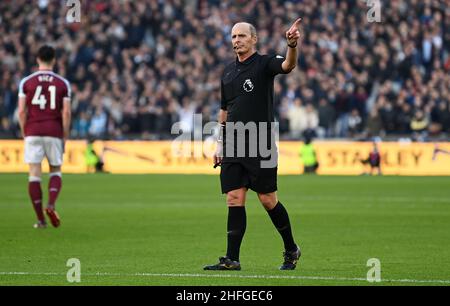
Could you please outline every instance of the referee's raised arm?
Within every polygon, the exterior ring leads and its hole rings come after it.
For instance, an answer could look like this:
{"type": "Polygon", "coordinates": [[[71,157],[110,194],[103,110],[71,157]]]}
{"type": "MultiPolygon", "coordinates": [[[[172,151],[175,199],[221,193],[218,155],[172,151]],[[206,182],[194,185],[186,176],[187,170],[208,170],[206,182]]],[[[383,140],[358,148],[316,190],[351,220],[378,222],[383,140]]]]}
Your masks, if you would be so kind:
{"type": "Polygon", "coordinates": [[[292,25],[286,33],[286,38],[288,47],[285,59],[282,64],[282,68],[284,72],[288,73],[292,71],[296,66],[298,53],[297,50],[298,39],[300,38],[300,33],[299,29],[301,18],[298,18],[292,25]]]}

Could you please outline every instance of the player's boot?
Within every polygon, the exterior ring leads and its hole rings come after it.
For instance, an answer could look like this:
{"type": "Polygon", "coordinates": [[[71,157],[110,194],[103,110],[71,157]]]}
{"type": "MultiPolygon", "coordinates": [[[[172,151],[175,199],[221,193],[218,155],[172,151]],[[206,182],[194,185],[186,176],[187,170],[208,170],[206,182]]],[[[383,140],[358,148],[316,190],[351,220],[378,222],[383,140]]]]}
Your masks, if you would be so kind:
{"type": "Polygon", "coordinates": [[[32,226],[36,229],[43,229],[47,228],[47,224],[45,222],[39,221],[37,223],[32,226]]]}
{"type": "Polygon", "coordinates": [[[301,255],[301,252],[299,246],[297,246],[297,250],[296,251],[292,251],[290,252],[286,251],[283,253],[284,261],[283,265],[280,268],[280,270],[294,270],[301,255]]]}
{"type": "Polygon", "coordinates": [[[204,270],[231,270],[229,271],[236,270],[241,270],[241,267],[239,262],[237,261],[233,261],[227,257],[225,256],[219,258],[219,263],[214,265],[209,265],[204,267],[204,270]]]}
{"type": "Polygon", "coordinates": [[[55,210],[50,208],[46,208],[45,210],[47,215],[49,218],[52,224],[55,228],[60,226],[60,219],[58,214],[55,210]]]}

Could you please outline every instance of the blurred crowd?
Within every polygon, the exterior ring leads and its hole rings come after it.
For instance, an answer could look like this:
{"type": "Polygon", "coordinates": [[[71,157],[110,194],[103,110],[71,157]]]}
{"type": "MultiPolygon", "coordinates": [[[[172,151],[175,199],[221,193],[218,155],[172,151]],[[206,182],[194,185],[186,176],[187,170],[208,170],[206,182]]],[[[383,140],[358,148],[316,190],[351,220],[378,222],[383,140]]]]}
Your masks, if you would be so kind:
{"type": "Polygon", "coordinates": [[[73,91],[73,113],[72,138],[137,139],[171,139],[171,127],[177,121],[185,132],[193,129],[193,114],[202,114],[204,122],[215,120],[220,106],[220,77],[225,65],[234,59],[229,30],[235,22],[246,21],[254,24],[258,32],[258,51],[263,54],[270,53],[285,54],[286,48],[284,33],[298,16],[302,17],[302,38],[297,69],[287,76],[277,77],[274,86],[276,114],[282,138],[299,139],[306,133],[325,138],[335,137],[365,139],[398,135],[425,141],[429,137],[448,137],[450,133],[450,8],[446,0],[381,1],[380,22],[368,22],[367,13],[370,8],[365,0],[303,0],[282,1],[159,0],[81,1],[81,23],[66,23],[68,9],[66,0],[1,0],[0,8],[0,133],[4,137],[19,137],[15,112],[19,80],[36,69],[35,53],[42,44],[49,43],[56,47],[58,56],[56,71],[70,80],[73,91]]]}

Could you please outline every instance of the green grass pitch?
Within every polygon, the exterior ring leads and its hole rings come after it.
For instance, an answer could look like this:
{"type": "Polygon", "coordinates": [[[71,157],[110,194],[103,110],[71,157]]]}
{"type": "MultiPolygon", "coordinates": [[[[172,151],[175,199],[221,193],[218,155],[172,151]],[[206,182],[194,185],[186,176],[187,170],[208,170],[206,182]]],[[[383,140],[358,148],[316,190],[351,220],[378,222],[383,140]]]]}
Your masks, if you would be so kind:
{"type": "MultiPolygon", "coordinates": [[[[61,228],[33,229],[34,215],[27,193],[27,174],[1,174],[0,182],[0,285],[73,285],[66,280],[68,258],[78,258],[81,262],[81,285],[369,285],[374,285],[365,280],[370,267],[365,266],[369,258],[378,258],[381,263],[381,285],[450,285],[450,177],[337,177],[279,176],[279,197],[288,210],[296,239],[302,247],[303,255],[296,271],[278,271],[282,259],[282,241],[253,192],[248,193],[247,204],[248,224],[241,251],[242,272],[212,272],[202,270],[203,265],[213,263],[225,253],[227,209],[224,196],[220,194],[218,176],[186,175],[64,175],[62,192],[56,206],[62,218],[61,228]]],[[[47,175],[42,186],[46,200],[47,175]]]]}

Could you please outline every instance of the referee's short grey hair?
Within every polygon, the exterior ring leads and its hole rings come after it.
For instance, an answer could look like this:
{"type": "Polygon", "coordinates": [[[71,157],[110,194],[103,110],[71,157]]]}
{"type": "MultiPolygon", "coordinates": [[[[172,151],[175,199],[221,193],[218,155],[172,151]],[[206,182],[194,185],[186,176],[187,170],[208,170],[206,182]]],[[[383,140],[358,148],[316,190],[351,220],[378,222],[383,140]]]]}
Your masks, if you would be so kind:
{"type": "Polygon", "coordinates": [[[256,29],[253,25],[249,23],[250,32],[252,37],[256,37],[257,33],[256,35],[256,29]]]}

